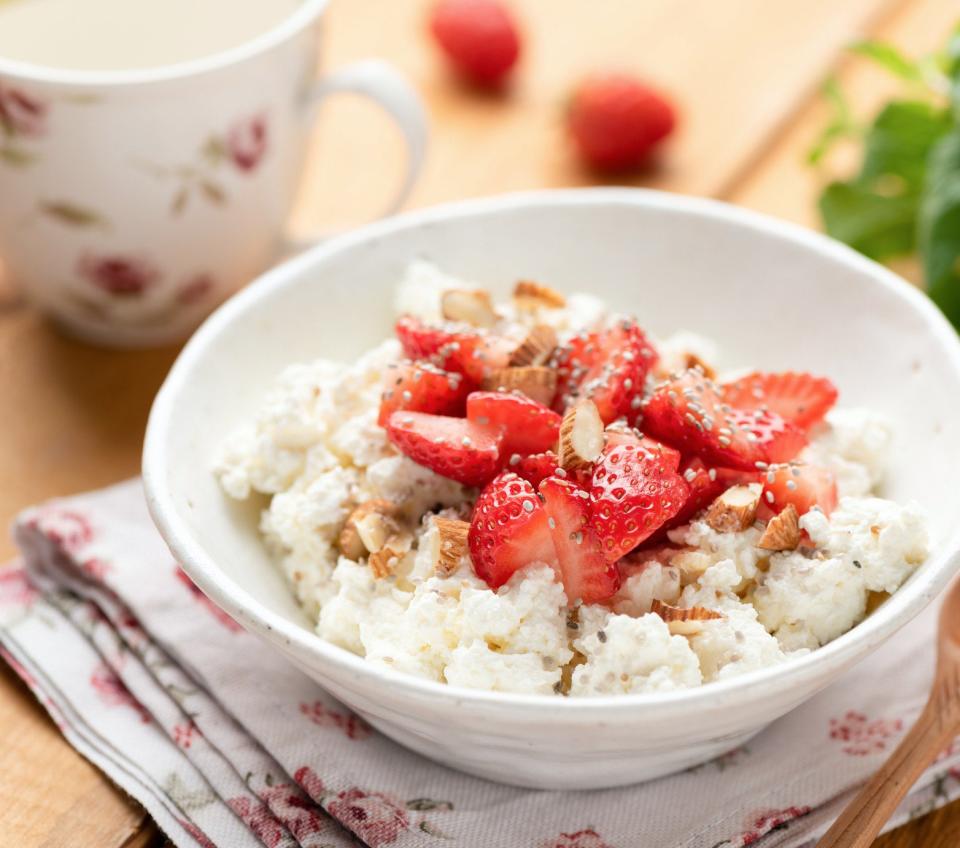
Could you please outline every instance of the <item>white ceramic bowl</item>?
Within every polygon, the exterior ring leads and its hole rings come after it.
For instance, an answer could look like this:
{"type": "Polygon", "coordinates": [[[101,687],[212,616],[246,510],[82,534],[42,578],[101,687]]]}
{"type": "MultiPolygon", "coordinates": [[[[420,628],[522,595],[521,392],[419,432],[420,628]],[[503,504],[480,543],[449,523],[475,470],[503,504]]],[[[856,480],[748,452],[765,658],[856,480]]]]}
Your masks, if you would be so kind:
{"type": "Polygon", "coordinates": [[[543,788],[594,788],[632,783],[681,769],[733,748],[834,680],[924,608],[960,565],[957,484],[953,476],[960,468],[960,345],[956,334],[924,296],[880,266],[817,234],[715,202],[643,191],[590,189],[509,196],[436,208],[375,224],[323,245],[271,271],[220,308],[199,330],[181,354],[154,404],[146,440],[144,476],[150,509],[166,541],[202,591],[389,737],[442,763],[492,780],[543,788]],[[536,278],[564,290],[589,290],[636,317],[656,335],[684,327],[718,339],[724,365],[803,369],[830,375],[840,388],[842,405],[866,405],[888,415],[897,426],[886,495],[919,501],[929,513],[934,553],[892,598],[852,631],[802,659],[726,681],[675,693],[577,699],[502,694],[452,687],[375,667],[314,635],[258,538],[255,505],[237,505],[222,494],[209,469],[223,436],[254,413],[267,385],[286,364],[323,356],[349,360],[390,334],[393,288],[408,261],[428,257],[444,269],[504,294],[518,277],[536,278]]]}

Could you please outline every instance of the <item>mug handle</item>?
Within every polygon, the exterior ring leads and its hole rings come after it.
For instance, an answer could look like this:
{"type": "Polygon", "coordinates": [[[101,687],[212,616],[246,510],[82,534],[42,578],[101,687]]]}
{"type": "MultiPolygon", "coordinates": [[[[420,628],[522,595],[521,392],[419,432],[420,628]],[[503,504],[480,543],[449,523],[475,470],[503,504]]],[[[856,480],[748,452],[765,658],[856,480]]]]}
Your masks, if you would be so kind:
{"type": "MultiPolygon", "coordinates": [[[[379,59],[369,59],[356,62],[327,74],[316,83],[308,95],[311,105],[311,120],[328,95],[339,93],[352,93],[367,96],[380,105],[395,121],[401,130],[406,144],[407,152],[406,172],[402,183],[385,210],[377,217],[385,217],[397,211],[407,199],[422,168],[428,134],[427,114],[420,98],[411,84],[389,64],[379,59]]],[[[301,250],[335,233],[324,233],[301,239],[288,239],[288,249],[301,250]]]]}

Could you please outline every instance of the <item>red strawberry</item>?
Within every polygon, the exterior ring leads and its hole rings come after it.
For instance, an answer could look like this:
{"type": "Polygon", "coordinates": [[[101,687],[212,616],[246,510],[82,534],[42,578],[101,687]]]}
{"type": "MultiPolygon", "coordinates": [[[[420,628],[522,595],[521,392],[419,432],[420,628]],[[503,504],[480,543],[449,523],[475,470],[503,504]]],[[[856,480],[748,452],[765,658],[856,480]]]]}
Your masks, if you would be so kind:
{"type": "Polygon", "coordinates": [[[643,428],[645,432],[677,448],[685,454],[698,455],[708,464],[751,471],[767,463],[789,461],[808,443],[803,432],[773,411],[736,409],[723,402],[719,388],[698,370],[692,369],[659,385],[643,406],[643,428]]]}
{"type": "Polygon", "coordinates": [[[608,428],[605,432],[605,447],[609,448],[620,445],[627,444],[640,445],[648,451],[657,453],[666,458],[668,467],[673,471],[677,471],[681,463],[681,455],[679,451],[663,443],[643,435],[637,430],[633,428],[608,428]]]}
{"type": "Polygon", "coordinates": [[[646,375],[659,357],[641,329],[632,321],[625,320],[609,330],[582,334],[574,337],[555,354],[553,364],[558,373],[557,401],[554,408],[562,412],[578,398],[591,398],[596,405],[604,422],[609,423],[622,416],[632,420],[636,417],[644,390],[646,375]]]}
{"type": "Polygon", "coordinates": [[[403,314],[397,321],[395,325],[395,332],[405,354],[409,358],[415,360],[424,360],[432,357],[446,344],[452,340],[453,334],[441,328],[429,326],[412,316],[403,314]]]}
{"type": "Polygon", "coordinates": [[[515,454],[508,462],[509,469],[514,471],[521,477],[531,483],[537,489],[541,482],[548,477],[555,476],[558,468],[557,454],[550,452],[544,452],[521,457],[515,454]],[[515,457],[517,461],[513,462],[515,457]]]}
{"type": "Polygon", "coordinates": [[[575,90],[568,114],[568,126],[579,152],[589,165],[600,170],[622,170],[643,165],[649,158],[655,147],[673,131],[676,121],[675,114],[671,105],[664,97],[641,82],[626,75],[610,74],[588,78],[575,90]]]}
{"type": "Polygon", "coordinates": [[[602,544],[604,555],[609,562],[616,561],[650,536],[659,528],[676,515],[687,501],[689,494],[687,484],[672,468],[672,459],[668,455],[646,450],[641,446],[626,444],[607,448],[595,464],[591,484],[593,504],[592,522],[602,544]]]}
{"type": "Polygon", "coordinates": [[[434,36],[459,74],[472,83],[486,87],[495,87],[499,85],[516,62],[520,51],[520,38],[515,22],[506,7],[495,0],[441,0],[433,8],[430,24],[434,36]]]}
{"type": "Polygon", "coordinates": [[[415,360],[428,360],[443,370],[463,373],[476,383],[480,383],[489,370],[506,367],[515,342],[490,333],[461,330],[457,324],[455,329],[428,325],[411,316],[402,316],[395,325],[395,331],[406,356],[415,360]]]}
{"type": "Polygon", "coordinates": [[[784,419],[805,430],[818,423],[835,403],[838,395],[837,389],[829,379],[816,377],[806,373],[787,372],[779,373],[765,373],[755,372],[721,387],[725,403],[741,409],[768,409],[778,414],[784,419]]]}
{"type": "Polygon", "coordinates": [[[607,562],[602,551],[599,538],[591,525],[591,500],[588,492],[571,482],[555,477],[549,477],[540,484],[540,491],[544,499],[544,507],[549,517],[549,524],[562,581],[569,602],[595,603],[607,599],[618,590],[621,576],[614,562],[607,562]]]}
{"type": "Polygon", "coordinates": [[[816,505],[828,516],[836,506],[838,497],[835,478],[832,472],[823,467],[799,463],[771,465],[764,478],[763,503],[767,504],[775,513],[779,513],[785,506],[792,503],[800,516],[816,505]]]}
{"type": "Polygon", "coordinates": [[[561,416],[552,410],[523,395],[500,392],[473,392],[467,397],[466,415],[469,420],[479,423],[502,427],[504,431],[502,454],[506,457],[516,454],[524,455],[543,452],[555,448],[558,440],[561,416]]]}
{"type": "Polygon", "coordinates": [[[484,488],[476,503],[468,534],[468,540],[474,572],[494,590],[507,582],[516,570],[533,562],[556,563],[556,557],[546,512],[533,486],[512,472],[503,472],[484,488]]]}
{"type": "Polygon", "coordinates": [[[415,412],[399,411],[391,414],[386,426],[388,438],[399,450],[416,462],[443,476],[471,486],[484,485],[496,475],[500,462],[500,445],[502,434],[499,428],[481,425],[464,419],[415,412]]]}
{"type": "Polygon", "coordinates": [[[388,367],[386,385],[381,401],[378,423],[385,426],[391,414],[398,410],[418,411],[442,415],[461,415],[464,409],[465,399],[469,390],[466,379],[460,373],[442,371],[427,363],[401,363],[388,367]]]}

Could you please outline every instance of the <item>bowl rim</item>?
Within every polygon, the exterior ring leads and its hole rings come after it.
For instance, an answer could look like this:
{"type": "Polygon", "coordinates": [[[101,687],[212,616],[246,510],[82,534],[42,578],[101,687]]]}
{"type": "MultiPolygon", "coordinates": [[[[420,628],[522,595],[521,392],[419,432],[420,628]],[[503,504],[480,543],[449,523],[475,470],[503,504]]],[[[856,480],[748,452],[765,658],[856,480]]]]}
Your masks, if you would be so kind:
{"type": "Polygon", "coordinates": [[[267,608],[244,588],[219,570],[213,557],[192,536],[164,484],[169,432],[176,422],[177,396],[193,371],[236,316],[269,299],[275,291],[302,284],[311,270],[322,272],[323,263],[340,252],[379,238],[457,219],[495,215],[505,211],[551,207],[640,207],[717,220],[798,245],[872,278],[920,316],[944,352],[960,384],[960,338],[936,306],[924,294],[891,271],[820,233],[721,201],[632,188],[586,188],[521,192],[434,206],[370,224],[325,242],[271,269],[220,306],[195,333],[179,355],[154,401],[148,421],[143,458],[143,481],[149,509],[157,527],[186,572],[209,597],[250,630],[271,643],[281,642],[296,653],[310,655],[350,679],[389,685],[394,696],[439,699],[452,705],[496,712],[531,713],[548,707],[556,718],[586,718],[641,710],[686,713],[706,707],[741,703],[769,693],[772,687],[782,690],[828,683],[827,669],[840,672],[912,619],[940,592],[960,566],[960,528],[933,550],[923,565],[922,580],[913,575],[891,598],[869,617],[828,644],[804,656],[724,680],[668,692],[559,698],[554,695],[505,693],[459,687],[376,666],[267,608]]]}

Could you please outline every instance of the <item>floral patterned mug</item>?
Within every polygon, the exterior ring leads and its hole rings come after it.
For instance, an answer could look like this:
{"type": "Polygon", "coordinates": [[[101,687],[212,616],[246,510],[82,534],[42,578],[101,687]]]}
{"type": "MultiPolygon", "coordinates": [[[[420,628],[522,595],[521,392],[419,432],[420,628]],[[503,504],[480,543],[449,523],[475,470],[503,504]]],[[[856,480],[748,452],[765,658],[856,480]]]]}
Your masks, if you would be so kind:
{"type": "Polygon", "coordinates": [[[281,252],[287,218],[294,201],[316,105],[331,92],[363,93],[379,102],[401,126],[409,151],[406,178],[389,211],[403,203],[420,168],[427,134],[425,113],[416,94],[397,72],[377,59],[356,63],[316,80],[320,24],[327,0],[306,0],[283,23],[242,46],[194,61],[148,70],[64,71],[0,59],[0,261],[17,288],[75,336],[110,346],[152,346],[183,339],[219,301],[263,271],[281,252]]]}

